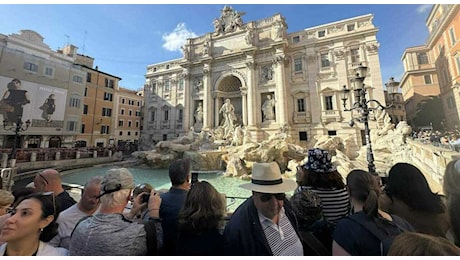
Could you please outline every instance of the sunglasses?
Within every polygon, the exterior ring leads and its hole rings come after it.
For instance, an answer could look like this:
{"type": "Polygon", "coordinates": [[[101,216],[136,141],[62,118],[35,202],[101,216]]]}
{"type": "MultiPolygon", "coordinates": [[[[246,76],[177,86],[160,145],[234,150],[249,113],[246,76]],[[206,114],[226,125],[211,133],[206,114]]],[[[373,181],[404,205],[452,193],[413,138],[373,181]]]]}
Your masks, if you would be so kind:
{"type": "Polygon", "coordinates": [[[40,173],[37,173],[37,176],[41,177],[47,185],[49,184],[48,180],[40,173]]]}
{"type": "Polygon", "coordinates": [[[260,199],[262,202],[266,202],[270,200],[271,200],[272,196],[273,196],[278,200],[284,200],[285,198],[285,193],[278,193],[274,194],[266,193],[261,193],[260,198],[260,199]]]}
{"type": "MultiPolygon", "coordinates": [[[[34,193],[25,197],[24,199],[27,199],[42,196],[51,196],[52,200],[53,208],[53,216],[57,215],[56,214],[56,202],[54,194],[54,192],[41,192],[39,193],[34,193]]],[[[7,209],[7,213],[13,215],[15,215],[17,211],[17,210],[14,206],[14,208],[11,207],[7,209]]]]}

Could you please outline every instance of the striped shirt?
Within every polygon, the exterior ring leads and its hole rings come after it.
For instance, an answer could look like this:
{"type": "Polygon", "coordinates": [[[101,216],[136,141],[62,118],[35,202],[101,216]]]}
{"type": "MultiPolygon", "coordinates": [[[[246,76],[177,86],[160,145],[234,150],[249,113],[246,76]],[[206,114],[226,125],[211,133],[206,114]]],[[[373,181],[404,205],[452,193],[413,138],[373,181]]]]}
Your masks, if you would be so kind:
{"type": "Polygon", "coordinates": [[[348,192],[346,188],[340,189],[317,188],[302,186],[297,188],[296,192],[308,189],[316,193],[321,199],[323,207],[323,215],[325,219],[335,227],[338,220],[343,217],[349,214],[350,210],[350,200],[348,192]]]}
{"type": "Polygon", "coordinates": [[[288,218],[285,214],[283,207],[279,214],[279,226],[270,219],[265,217],[259,211],[258,213],[260,222],[262,226],[264,233],[272,252],[274,256],[303,256],[303,247],[299,238],[288,218]]]}

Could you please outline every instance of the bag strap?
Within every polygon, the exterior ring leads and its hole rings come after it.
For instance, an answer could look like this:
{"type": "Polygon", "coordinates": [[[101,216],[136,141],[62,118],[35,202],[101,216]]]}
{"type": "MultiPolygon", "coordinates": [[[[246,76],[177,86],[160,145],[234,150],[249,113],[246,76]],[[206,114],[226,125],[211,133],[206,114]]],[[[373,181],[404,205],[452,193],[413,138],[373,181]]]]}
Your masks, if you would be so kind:
{"type": "MultiPolygon", "coordinates": [[[[349,219],[363,227],[371,233],[381,241],[380,247],[381,251],[381,255],[384,255],[383,245],[383,241],[389,236],[383,232],[375,224],[370,222],[374,222],[363,214],[353,214],[346,217],[349,219]]],[[[403,232],[407,230],[406,229],[399,225],[395,220],[396,220],[394,216],[390,215],[392,217],[393,221],[389,222],[389,224],[393,225],[401,231],[403,232]]]]}
{"type": "Polygon", "coordinates": [[[303,242],[313,250],[317,256],[331,256],[332,252],[324,246],[322,242],[317,239],[311,232],[308,232],[300,231],[300,235],[303,242]]]}

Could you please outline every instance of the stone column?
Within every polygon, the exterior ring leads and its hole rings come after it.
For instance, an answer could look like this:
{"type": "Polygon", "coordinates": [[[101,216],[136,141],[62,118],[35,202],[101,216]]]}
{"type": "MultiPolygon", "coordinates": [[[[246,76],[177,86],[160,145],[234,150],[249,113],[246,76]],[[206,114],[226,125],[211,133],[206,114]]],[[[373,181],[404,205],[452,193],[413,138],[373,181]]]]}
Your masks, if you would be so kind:
{"type": "Polygon", "coordinates": [[[249,110],[247,104],[247,88],[243,88],[245,87],[241,88],[242,104],[242,117],[243,125],[246,126],[248,125],[248,118],[249,110]]]}
{"type": "Polygon", "coordinates": [[[213,90],[212,96],[214,103],[214,128],[218,126],[219,126],[219,114],[220,104],[218,96],[217,98],[217,93],[214,91],[213,90]]]}
{"type": "Polygon", "coordinates": [[[8,164],[8,154],[6,153],[2,153],[2,157],[1,166],[3,168],[7,168],[8,164]]]}
{"type": "Polygon", "coordinates": [[[286,113],[287,109],[286,95],[285,90],[285,58],[284,53],[278,55],[274,58],[273,62],[275,69],[275,81],[276,85],[275,96],[276,99],[275,114],[276,123],[281,124],[287,122],[287,117],[286,113]]]}
{"type": "Polygon", "coordinates": [[[247,110],[247,126],[250,127],[255,127],[256,123],[256,118],[257,118],[254,113],[256,113],[257,109],[254,109],[256,104],[256,100],[255,96],[256,94],[255,89],[256,81],[254,80],[254,76],[255,64],[252,56],[247,57],[248,61],[246,62],[247,70],[247,108],[251,108],[247,110]]]}
{"type": "Polygon", "coordinates": [[[55,159],[56,161],[60,160],[61,155],[60,151],[57,151],[55,155],[55,159]]]}
{"type": "Polygon", "coordinates": [[[37,159],[37,152],[33,152],[31,153],[30,162],[35,162],[37,159]]]}
{"type": "Polygon", "coordinates": [[[193,109],[191,106],[191,101],[192,95],[190,87],[189,73],[188,69],[184,69],[181,75],[180,74],[180,78],[184,80],[184,91],[183,89],[184,97],[184,108],[187,108],[188,108],[188,111],[184,111],[186,110],[184,109],[183,128],[186,132],[188,132],[193,124],[193,109]]]}
{"type": "Polygon", "coordinates": [[[209,64],[205,64],[203,68],[203,86],[204,90],[203,105],[203,111],[204,115],[203,120],[203,130],[208,130],[211,128],[212,116],[212,104],[211,100],[212,94],[211,78],[210,71],[211,73],[211,68],[209,64]]]}

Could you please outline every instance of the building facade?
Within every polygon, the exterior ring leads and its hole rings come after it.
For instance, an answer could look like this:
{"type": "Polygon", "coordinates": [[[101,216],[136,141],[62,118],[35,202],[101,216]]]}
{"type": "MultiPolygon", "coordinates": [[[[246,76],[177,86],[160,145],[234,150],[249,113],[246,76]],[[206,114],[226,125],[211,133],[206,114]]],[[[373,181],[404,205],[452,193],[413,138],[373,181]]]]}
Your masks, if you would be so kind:
{"type": "Polygon", "coordinates": [[[228,100],[234,108],[235,126],[244,126],[247,135],[251,140],[259,142],[283,128],[292,136],[293,141],[306,145],[314,142],[317,135],[336,135],[346,138],[352,137],[356,146],[361,146],[362,126],[350,127],[347,122],[353,117],[358,117],[356,112],[344,112],[340,95],[343,85],[351,86],[351,80],[355,75],[353,69],[361,64],[370,68],[365,81],[371,99],[375,99],[384,104],[384,97],[378,53],[379,44],[376,38],[377,29],[372,23],[373,15],[365,15],[314,27],[292,33],[287,33],[287,24],[285,19],[280,13],[262,20],[244,23],[242,19],[243,14],[226,5],[222,10],[220,18],[214,20],[214,31],[198,37],[189,39],[183,47],[183,58],[149,65],[146,73],[143,141],[154,143],[163,140],[173,139],[190,131],[196,132],[217,130],[225,124],[223,106],[228,100]]]}
{"type": "MultiPolygon", "coordinates": [[[[75,48],[65,54],[60,51],[53,51],[43,41],[43,37],[34,31],[28,30],[21,30],[18,34],[0,35],[0,89],[3,98],[13,79],[19,79],[21,83],[18,89],[27,91],[21,110],[21,122],[31,121],[30,127],[21,135],[17,146],[27,148],[38,148],[72,146],[79,131],[78,127],[81,123],[82,105],[86,74],[79,65],[74,64],[76,53],[75,48]]],[[[4,126],[0,128],[0,146],[4,148],[12,147],[14,142],[14,131],[9,127],[18,121],[17,113],[2,111],[4,126]]]]}
{"type": "Polygon", "coordinates": [[[137,150],[138,143],[140,136],[142,118],[141,117],[141,113],[143,106],[143,101],[144,97],[142,92],[128,89],[120,87],[118,92],[116,94],[116,106],[115,110],[117,121],[115,128],[115,133],[117,140],[117,145],[120,149],[137,150]]]}
{"type": "Polygon", "coordinates": [[[394,93],[392,98],[390,94],[389,96],[387,89],[384,91],[386,107],[392,105],[392,107],[386,110],[389,117],[391,118],[391,122],[396,125],[401,121],[407,121],[405,109],[403,96],[402,93],[394,93]]]}
{"type": "Polygon", "coordinates": [[[416,104],[430,96],[436,96],[441,98],[443,115],[439,115],[444,119],[443,124],[444,130],[452,130],[460,128],[460,96],[459,92],[460,82],[460,46],[459,42],[460,36],[460,5],[448,4],[435,4],[431,10],[426,21],[426,25],[429,32],[429,37],[424,46],[410,47],[404,53],[402,58],[405,70],[401,85],[403,92],[408,120],[409,124],[415,116],[416,104]]]}

